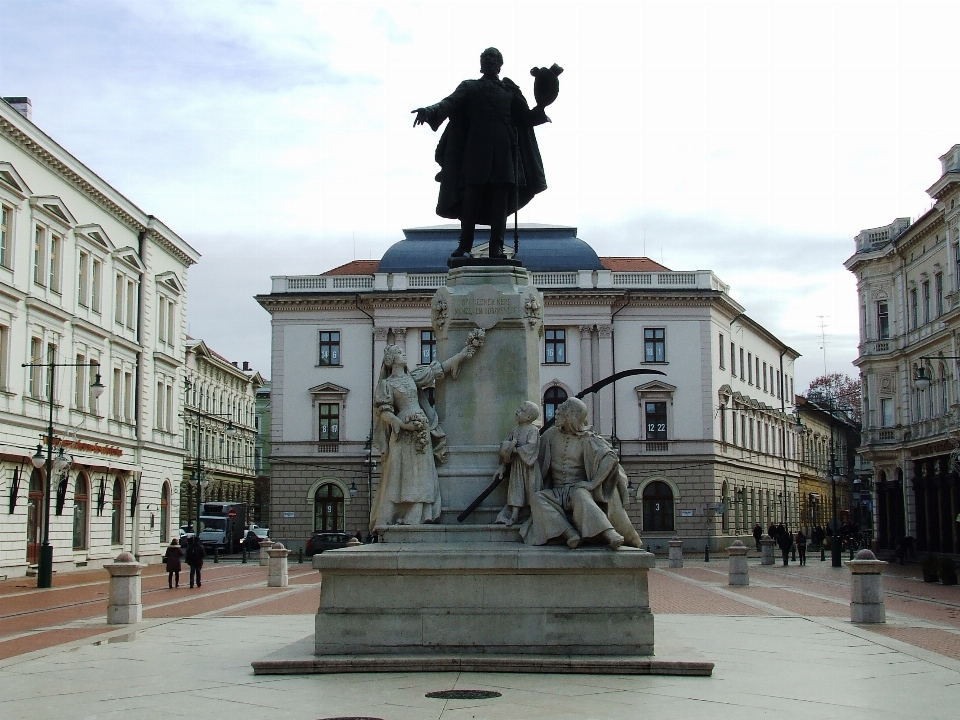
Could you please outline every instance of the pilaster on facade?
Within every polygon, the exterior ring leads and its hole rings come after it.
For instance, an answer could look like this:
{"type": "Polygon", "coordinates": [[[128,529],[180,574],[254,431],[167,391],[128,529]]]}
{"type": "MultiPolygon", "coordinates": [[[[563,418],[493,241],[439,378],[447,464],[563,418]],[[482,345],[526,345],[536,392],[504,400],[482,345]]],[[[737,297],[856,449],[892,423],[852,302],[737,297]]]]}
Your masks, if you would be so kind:
{"type": "Polygon", "coordinates": [[[54,567],[61,570],[98,565],[126,548],[145,561],[156,561],[175,530],[174,512],[182,466],[180,400],[166,391],[178,383],[183,364],[187,268],[199,260],[199,254],[159,220],[144,213],[6,103],[0,101],[0,486],[11,511],[0,518],[0,574],[22,575],[35,562],[41,540],[46,479],[43,468],[35,470],[29,460],[48,433],[51,373],[55,375],[53,441],[73,459],[66,471],[53,478],[49,534],[54,550],[54,567]],[[98,374],[106,390],[98,399],[88,390],[98,374]],[[160,311],[159,296],[168,302],[160,311]]]}

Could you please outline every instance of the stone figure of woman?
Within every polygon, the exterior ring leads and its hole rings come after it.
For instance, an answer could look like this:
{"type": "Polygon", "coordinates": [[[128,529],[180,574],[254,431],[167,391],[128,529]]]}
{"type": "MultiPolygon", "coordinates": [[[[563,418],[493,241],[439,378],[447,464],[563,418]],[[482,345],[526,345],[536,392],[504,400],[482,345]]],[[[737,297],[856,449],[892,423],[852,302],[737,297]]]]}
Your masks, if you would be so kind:
{"type": "Polygon", "coordinates": [[[442,363],[437,361],[408,370],[405,350],[396,344],[385,347],[379,379],[374,395],[374,443],[382,452],[381,479],[371,507],[370,531],[374,531],[378,526],[428,523],[440,520],[441,500],[436,464],[446,461],[446,439],[435,410],[428,401],[425,390],[446,377],[456,379],[463,361],[473,356],[483,341],[482,331],[474,331],[463,350],[442,363]]]}

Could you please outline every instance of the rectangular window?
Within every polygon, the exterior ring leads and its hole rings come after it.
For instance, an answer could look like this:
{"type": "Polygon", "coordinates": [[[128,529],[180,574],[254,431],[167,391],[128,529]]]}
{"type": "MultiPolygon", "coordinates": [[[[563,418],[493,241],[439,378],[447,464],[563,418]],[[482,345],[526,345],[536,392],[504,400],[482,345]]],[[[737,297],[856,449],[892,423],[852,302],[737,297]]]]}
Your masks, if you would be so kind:
{"type": "Polygon", "coordinates": [[[83,307],[88,307],[90,260],[89,254],[80,250],[78,264],[78,275],[77,296],[78,304],[83,307]]]}
{"type": "Polygon", "coordinates": [[[49,364],[55,362],[57,347],[54,343],[48,343],[46,353],[46,362],[49,365],[44,369],[46,370],[45,387],[45,397],[52,400],[54,399],[54,388],[53,384],[54,378],[54,373],[49,364]]]}
{"type": "Polygon", "coordinates": [[[81,411],[85,408],[86,401],[88,394],[88,383],[86,379],[87,369],[84,356],[78,353],[75,362],[75,389],[74,406],[81,411]]]}
{"type": "Polygon", "coordinates": [[[136,282],[127,279],[126,288],[126,313],[125,324],[128,329],[136,329],[136,282]]]}
{"type": "Polygon", "coordinates": [[[748,376],[747,380],[748,384],[753,385],[753,358],[752,353],[748,353],[747,358],[747,368],[748,376]]]}
{"type": "Polygon", "coordinates": [[[749,449],[753,450],[756,448],[755,441],[755,421],[751,418],[749,421],[749,449]]]}
{"type": "Polygon", "coordinates": [[[731,342],[730,345],[730,358],[731,372],[732,376],[736,377],[736,348],[735,344],[731,342]]]}
{"type": "Polygon", "coordinates": [[[644,362],[653,363],[660,363],[665,362],[665,328],[648,328],[644,330],[644,362]]]}
{"type": "Polygon", "coordinates": [[[421,330],[420,334],[421,364],[427,365],[435,361],[437,352],[437,342],[434,330],[421,330]]]}
{"type": "Polygon", "coordinates": [[[4,326],[0,326],[0,389],[6,389],[8,386],[8,376],[7,369],[9,346],[9,328],[4,326]]]}
{"type": "Polygon", "coordinates": [[[942,273],[937,273],[935,276],[935,285],[936,317],[942,316],[944,311],[944,302],[943,277],[942,273]]]}
{"type": "MultiPolygon", "coordinates": [[[[727,439],[727,420],[726,416],[727,408],[725,405],[720,405],[720,439],[722,443],[726,443],[727,439]]],[[[721,350],[724,350],[722,343],[721,344],[721,350]]]]}
{"type": "Polygon", "coordinates": [[[790,393],[789,397],[791,398],[795,398],[794,391],[794,382],[792,377],[790,378],[789,379],[790,389],[790,393]]]}
{"type": "Polygon", "coordinates": [[[924,281],[921,287],[922,291],[923,313],[923,321],[925,325],[931,321],[931,314],[930,316],[931,308],[930,301],[931,297],[930,292],[930,285],[929,281],[924,281]]]}
{"type": "Polygon", "coordinates": [[[51,233],[49,257],[49,289],[55,292],[61,292],[61,255],[62,239],[58,236],[51,233]]]}
{"type": "Polygon", "coordinates": [[[93,259],[91,265],[91,297],[90,306],[93,311],[99,313],[101,309],[101,286],[102,264],[98,259],[93,259]]]}
{"type": "Polygon", "coordinates": [[[667,406],[666,402],[645,402],[646,428],[646,440],[667,440],[667,406]]]}
{"type": "Polygon", "coordinates": [[[894,426],[894,408],[893,399],[883,398],[880,400],[881,412],[881,427],[888,428],[894,426]]]}
{"type": "Polygon", "coordinates": [[[11,245],[12,233],[13,209],[5,205],[0,205],[0,266],[11,268],[11,245]]]}
{"type": "Polygon", "coordinates": [[[132,422],[133,418],[133,374],[128,372],[124,374],[124,402],[123,406],[124,418],[127,423],[132,422]]]}
{"type": "Polygon", "coordinates": [[[90,382],[87,387],[88,398],[87,405],[90,413],[98,414],[99,408],[98,398],[94,395],[94,390],[91,386],[93,382],[98,380],[102,383],[100,376],[99,358],[89,358],[90,368],[89,366],[90,382]]]}
{"type": "Polygon", "coordinates": [[[167,319],[167,342],[171,347],[176,348],[178,344],[178,333],[176,332],[177,324],[177,306],[175,302],[171,300],[168,300],[167,319]]]}
{"type": "Polygon", "coordinates": [[[41,390],[41,366],[37,364],[42,362],[41,350],[42,346],[42,341],[38,338],[31,338],[30,357],[29,361],[31,365],[29,379],[29,393],[31,397],[38,398],[41,390]]]}
{"type": "Polygon", "coordinates": [[[768,391],[767,374],[767,364],[765,361],[763,364],[763,371],[762,375],[763,379],[763,391],[766,392],[768,391]]]}
{"type": "Polygon", "coordinates": [[[731,427],[732,425],[732,444],[737,445],[738,443],[738,420],[736,411],[732,411],[731,419],[732,417],[731,427]]]}
{"type": "Polygon", "coordinates": [[[744,349],[741,347],[739,350],[740,377],[741,381],[745,379],[745,372],[744,353],[744,349]]]}
{"type": "Polygon", "coordinates": [[[340,332],[336,331],[321,331],[319,342],[319,366],[337,366],[341,365],[340,337],[340,332]]]}
{"type": "Polygon", "coordinates": [[[155,425],[158,430],[165,430],[165,421],[164,386],[163,382],[158,382],[156,389],[156,414],[155,425]]]}
{"type": "Polygon", "coordinates": [[[918,296],[916,288],[912,288],[909,293],[910,330],[915,330],[918,326],[918,296]]]}
{"type": "Polygon", "coordinates": [[[782,398],[781,373],[778,369],[776,372],[776,398],[782,398]]]}
{"type": "Polygon", "coordinates": [[[723,333],[719,333],[719,369],[725,369],[725,344],[724,337],[723,333]]]}
{"type": "Polygon", "coordinates": [[[770,394],[775,394],[774,373],[774,369],[772,365],[770,367],[770,394]]]}
{"type": "Polygon", "coordinates": [[[123,276],[118,273],[115,278],[115,323],[121,325],[123,324],[124,318],[124,289],[125,285],[123,276]]]}
{"type": "Polygon", "coordinates": [[[565,329],[545,329],[545,358],[544,362],[548,364],[566,363],[565,350],[565,329]]]}
{"type": "Polygon", "coordinates": [[[43,287],[46,281],[45,275],[46,255],[46,232],[44,228],[37,227],[35,231],[34,258],[34,271],[33,275],[34,283],[43,287]]]}
{"type": "Polygon", "coordinates": [[[760,361],[758,357],[755,360],[755,367],[756,375],[755,373],[756,381],[756,385],[759,389],[761,382],[760,361]]]}
{"type": "Polygon", "coordinates": [[[119,369],[114,369],[113,373],[112,394],[113,403],[112,404],[112,414],[115,419],[119,420],[121,416],[122,400],[123,391],[122,382],[122,371],[119,369]]]}
{"type": "Polygon", "coordinates": [[[166,299],[159,295],[158,299],[157,308],[158,316],[157,321],[158,339],[160,343],[167,343],[167,304],[166,299]]]}
{"type": "Polygon", "coordinates": [[[339,441],[339,404],[333,403],[321,403],[319,406],[319,441],[339,441]]]}

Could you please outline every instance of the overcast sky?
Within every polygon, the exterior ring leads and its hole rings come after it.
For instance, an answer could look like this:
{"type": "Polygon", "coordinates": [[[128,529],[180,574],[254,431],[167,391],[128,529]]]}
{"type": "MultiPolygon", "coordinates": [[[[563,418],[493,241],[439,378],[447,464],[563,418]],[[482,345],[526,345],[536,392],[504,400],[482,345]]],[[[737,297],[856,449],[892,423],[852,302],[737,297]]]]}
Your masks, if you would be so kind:
{"type": "Polygon", "coordinates": [[[531,66],[564,66],[559,100],[547,111],[554,122],[537,129],[549,187],[521,212],[521,221],[573,225],[600,255],[646,255],[676,270],[713,269],[751,316],[803,355],[796,365],[798,391],[825,368],[856,375],[857,303],[854,279],[843,267],[859,230],[922,214],[931,204],[924,190],[940,177],[938,157],[960,140],[955,80],[960,62],[948,29],[960,26],[960,3],[690,2],[403,3],[133,0],[0,0],[0,94],[31,97],[34,122],[137,205],[162,219],[204,255],[190,271],[189,332],[232,360],[246,360],[269,376],[269,317],[251,297],[270,290],[270,275],[318,273],[350,260],[380,257],[406,227],[437,224],[434,152],[440,134],[412,126],[411,109],[441,100],[467,77],[478,77],[478,53],[493,44],[505,55],[503,75],[514,79],[532,102],[531,66]]]}

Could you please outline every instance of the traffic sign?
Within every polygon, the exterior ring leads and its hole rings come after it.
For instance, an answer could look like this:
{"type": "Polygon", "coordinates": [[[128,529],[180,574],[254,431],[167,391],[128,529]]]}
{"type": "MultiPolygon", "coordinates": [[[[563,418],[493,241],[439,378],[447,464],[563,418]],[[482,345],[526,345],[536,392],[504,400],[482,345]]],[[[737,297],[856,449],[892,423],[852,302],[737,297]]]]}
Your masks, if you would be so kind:
{"type": "Polygon", "coordinates": [[[227,514],[228,518],[233,519],[237,518],[237,513],[236,509],[231,508],[228,512],[227,514]]]}

